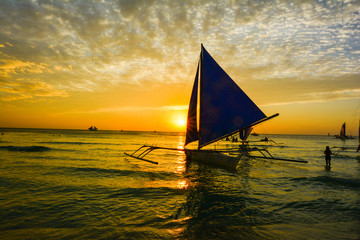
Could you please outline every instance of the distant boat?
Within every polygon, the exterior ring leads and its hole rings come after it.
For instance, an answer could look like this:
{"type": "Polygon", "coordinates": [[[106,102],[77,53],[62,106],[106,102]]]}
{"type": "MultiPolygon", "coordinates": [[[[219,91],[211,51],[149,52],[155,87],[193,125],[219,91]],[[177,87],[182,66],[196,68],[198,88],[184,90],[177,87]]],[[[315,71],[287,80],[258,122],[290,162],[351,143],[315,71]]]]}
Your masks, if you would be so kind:
{"type": "Polygon", "coordinates": [[[344,122],[341,127],[340,133],[339,135],[335,135],[335,138],[343,140],[352,139],[354,138],[351,136],[347,136],[346,133],[346,122],[344,122]]]}
{"type": "MultiPolygon", "coordinates": [[[[143,145],[132,154],[124,154],[145,161],[157,164],[157,162],[146,160],[143,158],[152,151],[156,149],[164,149],[169,150],[184,151],[188,160],[194,160],[228,168],[235,168],[239,161],[244,157],[249,157],[249,151],[255,151],[260,152],[261,156],[250,156],[269,159],[274,159],[270,153],[266,149],[250,148],[246,145],[246,139],[251,134],[252,127],[279,115],[277,114],[267,117],[258,107],[218,64],[201,44],[201,51],[193,86],[188,111],[186,136],[184,149],[159,147],[143,145]],[[203,149],[209,145],[232,136],[237,133],[244,144],[239,147],[223,149],[203,149]],[[197,142],[197,149],[185,147],[192,142],[197,142]]],[[[287,160],[286,161],[306,162],[307,161],[287,160]]],[[[276,159],[277,160],[286,160],[284,159],[276,159]]]]}
{"type": "Polygon", "coordinates": [[[96,126],[92,126],[88,128],[88,130],[93,131],[97,131],[98,130],[96,126]]]}
{"type": "Polygon", "coordinates": [[[259,136],[259,134],[258,134],[254,132],[255,133],[251,133],[252,136],[259,136]]]}
{"type": "Polygon", "coordinates": [[[346,123],[344,122],[341,128],[340,133],[340,137],[339,135],[340,139],[345,140],[346,138],[346,123]]]}

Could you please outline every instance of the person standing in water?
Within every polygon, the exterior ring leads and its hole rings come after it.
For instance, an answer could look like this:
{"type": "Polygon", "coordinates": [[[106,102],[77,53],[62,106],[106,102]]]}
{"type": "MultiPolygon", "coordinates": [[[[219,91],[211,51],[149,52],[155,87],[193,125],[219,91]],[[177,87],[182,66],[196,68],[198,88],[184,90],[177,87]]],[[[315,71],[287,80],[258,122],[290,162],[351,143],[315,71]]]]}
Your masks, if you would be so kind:
{"type": "Polygon", "coordinates": [[[326,148],[324,152],[325,156],[326,164],[327,167],[330,167],[331,163],[330,164],[332,152],[331,151],[329,147],[330,146],[326,146],[326,148]]]}

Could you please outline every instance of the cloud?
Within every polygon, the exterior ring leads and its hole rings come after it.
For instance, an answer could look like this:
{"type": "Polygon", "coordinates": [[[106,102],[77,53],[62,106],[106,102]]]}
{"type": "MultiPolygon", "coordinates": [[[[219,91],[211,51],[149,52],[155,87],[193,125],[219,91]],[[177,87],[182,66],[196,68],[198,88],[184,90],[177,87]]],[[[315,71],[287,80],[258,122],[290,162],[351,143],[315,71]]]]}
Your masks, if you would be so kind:
{"type": "Polygon", "coordinates": [[[126,107],[108,108],[103,108],[95,110],[93,111],[96,112],[120,112],[139,111],[181,111],[189,109],[187,105],[178,105],[176,106],[168,106],[150,107],[141,107],[137,106],[131,107],[126,107]]]}
{"type": "MultiPolygon", "coordinates": [[[[360,2],[353,0],[344,2],[330,1],[220,1],[157,1],[133,0],[111,1],[9,1],[2,1],[0,9],[0,77],[16,79],[15,83],[21,85],[7,85],[16,89],[13,93],[20,97],[20,88],[23,96],[42,97],[40,91],[25,87],[31,82],[45,88],[49,96],[65,96],[74,92],[91,92],[120,85],[137,88],[149,82],[181,82],[196,63],[198,56],[201,42],[235,80],[257,86],[262,84],[272,88],[280,83],[287,85],[291,91],[279,100],[284,101],[307,98],[312,100],[311,86],[320,86],[315,89],[320,92],[327,92],[321,87],[325,78],[330,78],[330,87],[344,89],[338,82],[342,82],[349,90],[357,89],[346,76],[351,75],[358,79],[360,72],[358,65],[360,54],[360,2]],[[297,85],[300,89],[307,88],[303,93],[292,87],[297,85]]],[[[318,98],[325,98],[330,96],[318,94],[318,98]]]]}
{"type": "Polygon", "coordinates": [[[286,104],[295,102],[328,101],[355,98],[360,98],[359,87],[359,76],[355,74],[351,75],[344,75],[340,77],[336,76],[331,77],[327,76],[302,78],[275,78],[271,80],[263,81],[265,80],[253,80],[251,85],[240,82],[240,85],[249,95],[256,102],[261,105],[285,103],[286,104]]]}
{"type": "Polygon", "coordinates": [[[1,59],[0,60],[0,77],[5,78],[11,77],[9,76],[12,75],[19,73],[43,73],[46,68],[45,64],[41,64],[39,65],[34,63],[28,62],[24,62],[19,60],[1,59]]]}
{"type": "Polygon", "coordinates": [[[330,100],[339,99],[346,99],[359,98],[360,100],[360,88],[358,89],[347,89],[335,91],[325,92],[320,92],[305,94],[308,96],[312,99],[332,99],[330,100]]]}
{"type": "Polygon", "coordinates": [[[58,114],[64,115],[71,114],[83,114],[104,113],[117,113],[121,112],[125,113],[134,112],[139,112],[152,111],[150,112],[157,111],[163,112],[174,111],[185,111],[189,108],[188,107],[187,105],[179,105],[175,106],[160,106],[156,107],[136,106],[118,107],[100,108],[88,110],[81,110],[77,109],[73,111],[66,111],[58,114]]]}
{"type": "Polygon", "coordinates": [[[30,99],[36,97],[67,97],[68,93],[62,90],[55,89],[54,87],[40,80],[34,81],[29,81],[21,79],[14,81],[7,80],[1,79],[0,82],[0,100],[5,101],[11,101],[25,99],[30,99]]]}
{"type": "Polygon", "coordinates": [[[282,105],[303,104],[309,104],[313,103],[326,102],[338,100],[356,99],[360,99],[360,89],[351,89],[349,90],[335,91],[310,93],[301,95],[303,100],[288,101],[276,102],[260,105],[263,106],[276,106],[282,105]]]}

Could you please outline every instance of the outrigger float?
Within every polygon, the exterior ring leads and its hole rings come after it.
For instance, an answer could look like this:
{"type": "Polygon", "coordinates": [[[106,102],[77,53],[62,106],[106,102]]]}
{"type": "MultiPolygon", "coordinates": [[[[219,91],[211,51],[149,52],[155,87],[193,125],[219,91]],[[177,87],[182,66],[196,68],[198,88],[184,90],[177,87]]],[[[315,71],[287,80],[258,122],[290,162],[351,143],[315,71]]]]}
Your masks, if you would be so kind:
{"type": "Polygon", "coordinates": [[[246,140],[254,126],[280,115],[278,113],[267,117],[258,107],[217,63],[201,44],[201,51],[189,105],[187,121],[187,128],[185,144],[186,148],[173,148],[143,145],[131,154],[125,153],[127,156],[158,165],[158,162],[152,161],[144,158],[151,152],[158,149],[177,151],[183,151],[186,155],[187,160],[192,160],[199,161],[227,168],[236,168],[236,166],[241,159],[246,157],[294,162],[307,163],[307,161],[297,160],[292,160],[273,157],[267,150],[248,146],[246,140]],[[243,143],[239,148],[217,149],[204,149],[204,147],[238,133],[243,143]],[[188,145],[196,141],[198,144],[197,148],[189,148],[188,145]],[[255,151],[259,155],[252,155],[255,151]]]}

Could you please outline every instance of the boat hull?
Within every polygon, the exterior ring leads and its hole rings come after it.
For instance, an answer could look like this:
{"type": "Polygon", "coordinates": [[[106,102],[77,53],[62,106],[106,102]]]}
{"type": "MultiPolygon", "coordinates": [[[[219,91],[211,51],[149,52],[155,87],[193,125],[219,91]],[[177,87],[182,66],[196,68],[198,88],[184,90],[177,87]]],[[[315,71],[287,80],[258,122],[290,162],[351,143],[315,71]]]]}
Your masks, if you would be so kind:
{"type": "Polygon", "coordinates": [[[227,154],[222,153],[222,152],[207,150],[185,150],[185,155],[186,153],[187,160],[204,162],[205,163],[219,166],[229,168],[236,168],[237,165],[243,154],[241,152],[235,156],[231,156],[227,154]]]}

